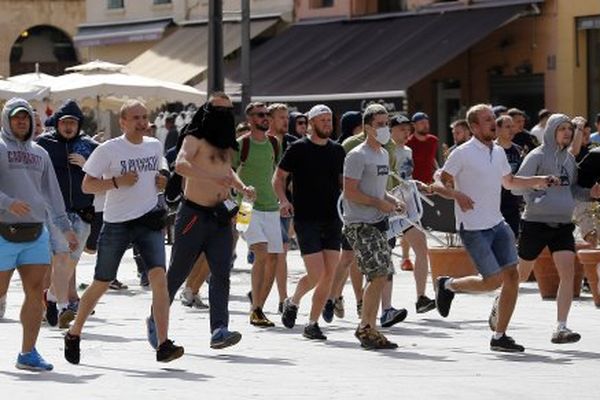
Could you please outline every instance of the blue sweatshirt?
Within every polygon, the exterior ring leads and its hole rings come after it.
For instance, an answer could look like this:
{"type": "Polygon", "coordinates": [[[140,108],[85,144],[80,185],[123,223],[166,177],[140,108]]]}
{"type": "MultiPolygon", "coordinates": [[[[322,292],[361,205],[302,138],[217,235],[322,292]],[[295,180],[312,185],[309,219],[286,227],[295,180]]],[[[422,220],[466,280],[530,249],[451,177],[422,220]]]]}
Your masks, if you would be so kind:
{"type": "Polygon", "coordinates": [[[64,232],[72,229],[66,215],[64,203],[51,161],[46,151],[32,140],[33,124],[33,110],[27,101],[17,98],[13,98],[6,103],[1,113],[0,149],[0,222],[7,223],[23,223],[32,222],[45,223],[47,209],[53,222],[64,232]],[[18,107],[25,108],[29,114],[31,123],[30,132],[24,141],[16,138],[11,131],[9,114],[18,107]],[[21,217],[14,215],[8,211],[11,204],[17,200],[27,202],[31,208],[31,212],[21,217]]]}
{"type": "MultiPolygon", "coordinates": [[[[37,139],[37,143],[47,151],[51,160],[58,180],[65,205],[68,211],[80,210],[92,206],[94,197],[93,195],[83,193],[81,186],[85,175],[81,167],[70,163],[68,158],[70,153],[76,153],[81,155],[87,160],[98,145],[95,141],[81,133],[71,139],[67,139],[58,133],[58,128],[56,125],[54,130],[41,136],[37,139]]],[[[80,126],[83,119],[83,115],[79,107],[74,101],[69,100],[52,116],[57,126],[59,118],[65,115],[75,116],[80,120],[80,126]]]]}
{"type": "Polygon", "coordinates": [[[589,190],[584,189],[577,185],[577,167],[575,159],[568,151],[568,147],[560,148],[556,141],[556,131],[560,124],[571,121],[565,114],[553,114],[548,121],[544,133],[544,141],[542,146],[537,147],[527,154],[516,175],[521,176],[552,175],[563,178],[564,184],[560,186],[551,187],[541,190],[511,190],[515,195],[523,194],[526,205],[522,218],[524,221],[551,223],[572,223],[575,199],[589,201],[589,190]]]}

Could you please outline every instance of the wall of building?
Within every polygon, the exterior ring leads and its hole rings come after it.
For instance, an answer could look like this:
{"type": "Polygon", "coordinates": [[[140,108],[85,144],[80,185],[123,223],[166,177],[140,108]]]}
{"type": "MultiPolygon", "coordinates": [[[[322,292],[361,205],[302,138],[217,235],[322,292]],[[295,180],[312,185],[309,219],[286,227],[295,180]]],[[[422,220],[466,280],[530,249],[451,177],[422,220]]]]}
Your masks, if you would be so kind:
{"type": "Polygon", "coordinates": [[[15,41],[23,31],[38,25],[48,25],[64,31],[71,39],[77,31],[77,26],[85,21],[85,15],[86,9],[84,0],[0,0],[0,8],[2,12],[4,22],[0,26],[0,35],[3,39],[0,43],[0,75],[8,76],[10,72],[10,52],[15,41]]]}
{"type": "Polygon", "coordinates": [[[587,79],[587,44],[585,31],[576,31],[576,17],[600,15],[600,1],[576,0],[554,0],[552,11],[556,20],[554,35],[556,46],[552,54],[556,59],[556,69],[552,75],[555,85],[552,94],[552,102],[562,111],[570,115],[587,115],[588,104],[587,79]],[[577,58],[576,39],[578,39],[579,53],[577,58]]]}
{"type": "MultiPolygon", "coordinates": [[[[125,1],[124,9],[108,9],[106,0],[86,0],[88,23],[159,18],[172,16],[176,21],[180,21],[207,18],[209,2],[208,0],[174,0],[170,3],[164,4],[154,4],[154,0],[145,0],[125,1]]],[[[294,0],[250,0],[251,14],[281,13],[286,18],[291,20],[294,0]]],[[[223,7],[224,15],[240,10],[240,0],[223,0],[223,7]]]]}

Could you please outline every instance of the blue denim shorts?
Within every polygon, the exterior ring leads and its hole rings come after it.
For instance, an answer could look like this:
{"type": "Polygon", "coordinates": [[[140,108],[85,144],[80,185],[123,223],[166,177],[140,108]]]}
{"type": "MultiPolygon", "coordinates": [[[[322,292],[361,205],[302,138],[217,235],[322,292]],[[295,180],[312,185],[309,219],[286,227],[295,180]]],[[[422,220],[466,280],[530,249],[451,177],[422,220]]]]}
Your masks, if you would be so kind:
{"type": "Polygon", "coordinates": [[[1,235],[0,238],[0,272],[9,271],[23,265],[33,265],[37,264],[44,265],[49,265],[51,260],[48,230],[44,226],[42,233],[38,239],[32,242],[16,243],[5,240],[1,235]]]}
{"type": "Polygon", "coordinates": [[[103,282],[111,282],[116,278],[119,265],[124,254],[130,245],[136,246],[142,259],[148,270],[158,267],[165,269],[165,254],[164,235],[162,231],[155,231],[140,225],[131,225],[126,222],[120,223],[110,223],[104,222],[99,237],[97,258],[94,279],[103,282]]]}
{"type": "Polygon", "coordinates": [[[503,269],[517,265],[518,260],[515,237],[513,232],[506,222],[502,221],[491,229],[481,230],[466,230],[461,227],[459,234],[466,249],[478,271],[485,278],[500,273],[503,269]]]}
{"type": "Polygon", "coordinates": [[[50,245],[53,254],[66,253],[70,253],[70,258],[78,261],[81,256],[88,237],[90,233],[91,225],[84,222],[78,214],[73,212],[67,212],[67,216],[77,237],[79,245],[78,245],[77,249],[71,252],[69,249],[69,244],[60,229],[55,225],[50,222],[47,223],[50,233],[50,245]]]}

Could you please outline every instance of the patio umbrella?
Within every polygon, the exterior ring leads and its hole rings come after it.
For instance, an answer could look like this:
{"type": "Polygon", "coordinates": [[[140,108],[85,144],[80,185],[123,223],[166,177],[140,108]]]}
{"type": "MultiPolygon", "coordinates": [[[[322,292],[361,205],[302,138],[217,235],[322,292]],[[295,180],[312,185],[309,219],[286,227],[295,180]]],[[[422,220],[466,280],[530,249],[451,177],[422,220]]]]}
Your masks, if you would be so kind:
{"type": "Polygon", "coordinates": [[[56,101],[60,101],[72,98],[82,102],[86,100],[95,102],[97,107],[104,109],[114,109],[119,107],[122,102],[128,99],[141,99],[151,108],[155,108],[166,102],[176,102],[201,104],[206,100],[206,94],[190,86],[154,79],[128,73],[125,66],[96,60],[89,63],[69,68],[65,71],[77,71],[57,77],[50,82],[51,98],[56,101]]]}
{"type": "Polygon", "coordinates": [[[44,87],[7,80],[0,80],[0,100],[8,100],[14,97],[20,97],[29,101],[35,100],[40,101],[49,95],[49,88],[44,87]]]}

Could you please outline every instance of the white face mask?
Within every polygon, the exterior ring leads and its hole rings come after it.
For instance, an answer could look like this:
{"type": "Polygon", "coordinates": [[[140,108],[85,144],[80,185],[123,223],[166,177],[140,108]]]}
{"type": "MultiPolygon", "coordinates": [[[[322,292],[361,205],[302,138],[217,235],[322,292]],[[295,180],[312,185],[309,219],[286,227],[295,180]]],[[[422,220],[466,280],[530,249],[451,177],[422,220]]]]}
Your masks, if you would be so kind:
{"type": "Polygon", "coordinates": [[[389,127],[385,126],[386,127],[381,127],[376,129],[376,139],[381,145],[385,145],[389,142],[391,134],[390,131],[389,127]]]}

